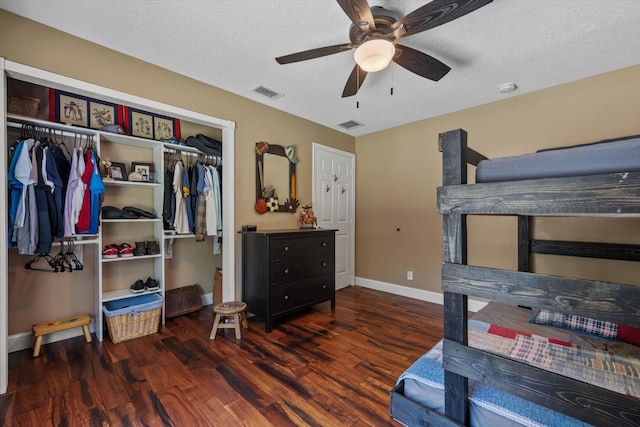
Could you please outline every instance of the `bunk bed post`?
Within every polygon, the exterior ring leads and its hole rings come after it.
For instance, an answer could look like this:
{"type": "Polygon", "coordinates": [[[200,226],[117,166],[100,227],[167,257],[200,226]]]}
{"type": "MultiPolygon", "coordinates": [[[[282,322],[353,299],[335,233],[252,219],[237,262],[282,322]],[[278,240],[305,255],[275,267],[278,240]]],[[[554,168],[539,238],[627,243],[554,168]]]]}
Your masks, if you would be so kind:
{"type": "MultiPolygon", "coordinates": [[[[467,183],[467,133],[463,130],[459,129],[440,134],[440,143],[443,153],[443,185],[458,185],[467,183]]],[[[443,261],[448,263],[467,264],[467,238],[466,215],[454,212],[443,215],[443,261]]],[[[452,372],[444,370],[445,398],[445,415],[464,425],[469,425],[468,388],[468,379],[452,372]]],[[[449,292],[444,292],[444,338],[467,345],[467,296],[449,292]]]]}
{"type": "Polygon", "coordinates": [[[531,272],[530,253],[530,231],[531,217],[519,215],[518,218],[518,271],[527,272],[531,272]]]}

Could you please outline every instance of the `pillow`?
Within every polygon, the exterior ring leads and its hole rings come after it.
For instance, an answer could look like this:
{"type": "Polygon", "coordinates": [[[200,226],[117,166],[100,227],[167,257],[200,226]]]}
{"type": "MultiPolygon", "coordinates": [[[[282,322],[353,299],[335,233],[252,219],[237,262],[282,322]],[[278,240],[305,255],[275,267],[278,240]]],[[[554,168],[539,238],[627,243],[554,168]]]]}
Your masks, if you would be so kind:
{"type": "Polygon", "coordinates": [[[573,330],[607,339],[614,339],[640,346],[640,328],[617,324],[612,322],[597,320],[585,317],[556,312],[544,309],[540,309],[530,317],[529,322],[537,324],[544,325],[573,330]]]}

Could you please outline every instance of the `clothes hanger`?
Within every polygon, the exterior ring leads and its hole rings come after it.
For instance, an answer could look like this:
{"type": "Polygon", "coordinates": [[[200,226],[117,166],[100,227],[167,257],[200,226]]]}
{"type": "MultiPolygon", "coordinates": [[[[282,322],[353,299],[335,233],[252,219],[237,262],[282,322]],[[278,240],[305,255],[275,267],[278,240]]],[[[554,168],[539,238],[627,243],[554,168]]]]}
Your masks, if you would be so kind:
{"type": "Polygon", "coordinates": [[[38,254],[24,265],[26,269],[37,271],[50,272],[59,272],[55,265],[54,258],[47,254],[38,254]],[[36,268],[32,266],[34,264],[41,260],[41,259],[45,259],[51,269],[36,268]]]}

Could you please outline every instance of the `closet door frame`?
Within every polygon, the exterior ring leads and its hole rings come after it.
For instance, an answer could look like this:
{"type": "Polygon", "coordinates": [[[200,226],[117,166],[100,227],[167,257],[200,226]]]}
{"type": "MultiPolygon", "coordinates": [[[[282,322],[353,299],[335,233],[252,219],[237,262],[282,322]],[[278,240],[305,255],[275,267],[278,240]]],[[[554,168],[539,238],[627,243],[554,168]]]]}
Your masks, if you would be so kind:
{"type": "MultiPolygon", "coordinates": [[[[214,128],[221,129],[223,150],[222,191],[223,199],[222,203],[223,219],[222,267],[223,273],[222,296],[223,300],[235,300],[238,293],[236,286],[236,245],[234,209],[235,141],[235,122],[214,117],[85,82],[0,58],[0,69],[3,77],[0,86],[0,136],[5,143],[7,137],[6,104],[6,96],[7,78],[11,78],[82,95],[155,113],[214,128]]],[[[0,221],[0,295],[0,393],[5,393],[8,385],[8,278],[7,274],[8,258],[7,226],[6,221],[0,221]]],[[[7,178],[5,170],[0,179],[0,200],[6,209],[7,203],[7,178]]],[[[0,164],[6,165],[7,155],[6,150],[0,150],[0,164]]]]}
{"type": "MultiPolygon", "coordinates": [[[[0,222],[0,318],[0,393],[5,393],[8,385],[8,279],[8,227],[6,219],[0,222]]],[[[8,204],[7,191],[8,193],[8,185],[7,174],[3,166],[7,164],[7,155],[6,146],[7,136],[6,107],[6,93],[7,87],[6,78],[4,78],[5,62],[4,58],[0,58],[0,69],[3,73],[3,77],[0,83],[0,139],[3,143],[4,148],[0,152],[0,165],[2,165],[3,171],[0,175],[0,202],[6,211],[8,204]]]]}

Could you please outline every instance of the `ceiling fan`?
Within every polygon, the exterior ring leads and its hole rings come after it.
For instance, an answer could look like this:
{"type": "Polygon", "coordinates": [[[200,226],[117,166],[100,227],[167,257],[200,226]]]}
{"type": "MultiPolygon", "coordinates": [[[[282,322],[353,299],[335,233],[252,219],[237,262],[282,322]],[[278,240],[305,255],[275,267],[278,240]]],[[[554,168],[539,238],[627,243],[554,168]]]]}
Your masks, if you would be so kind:
{"type": "Polygon", "coordinates": [[[394,12],[379,6],[370,7],[367,0],[336,0],[352,22],[349,33],[350,43],[328,46],[304,51],[279,57],[275,60],[280,64],[294,63],[355,49],[354,56],[356,63],[349,77],[341,97],[353,96],[358,92],[368,72],[374,72],[384,69],[392,61],[406,69],[430,80],[438,81],[450,71],[450,67],[438,60],[424,53],[397,43],[400,39],[438,26],[463,16],[492,2],[492,0],[435,0],[400,18],[394,12]]]}

